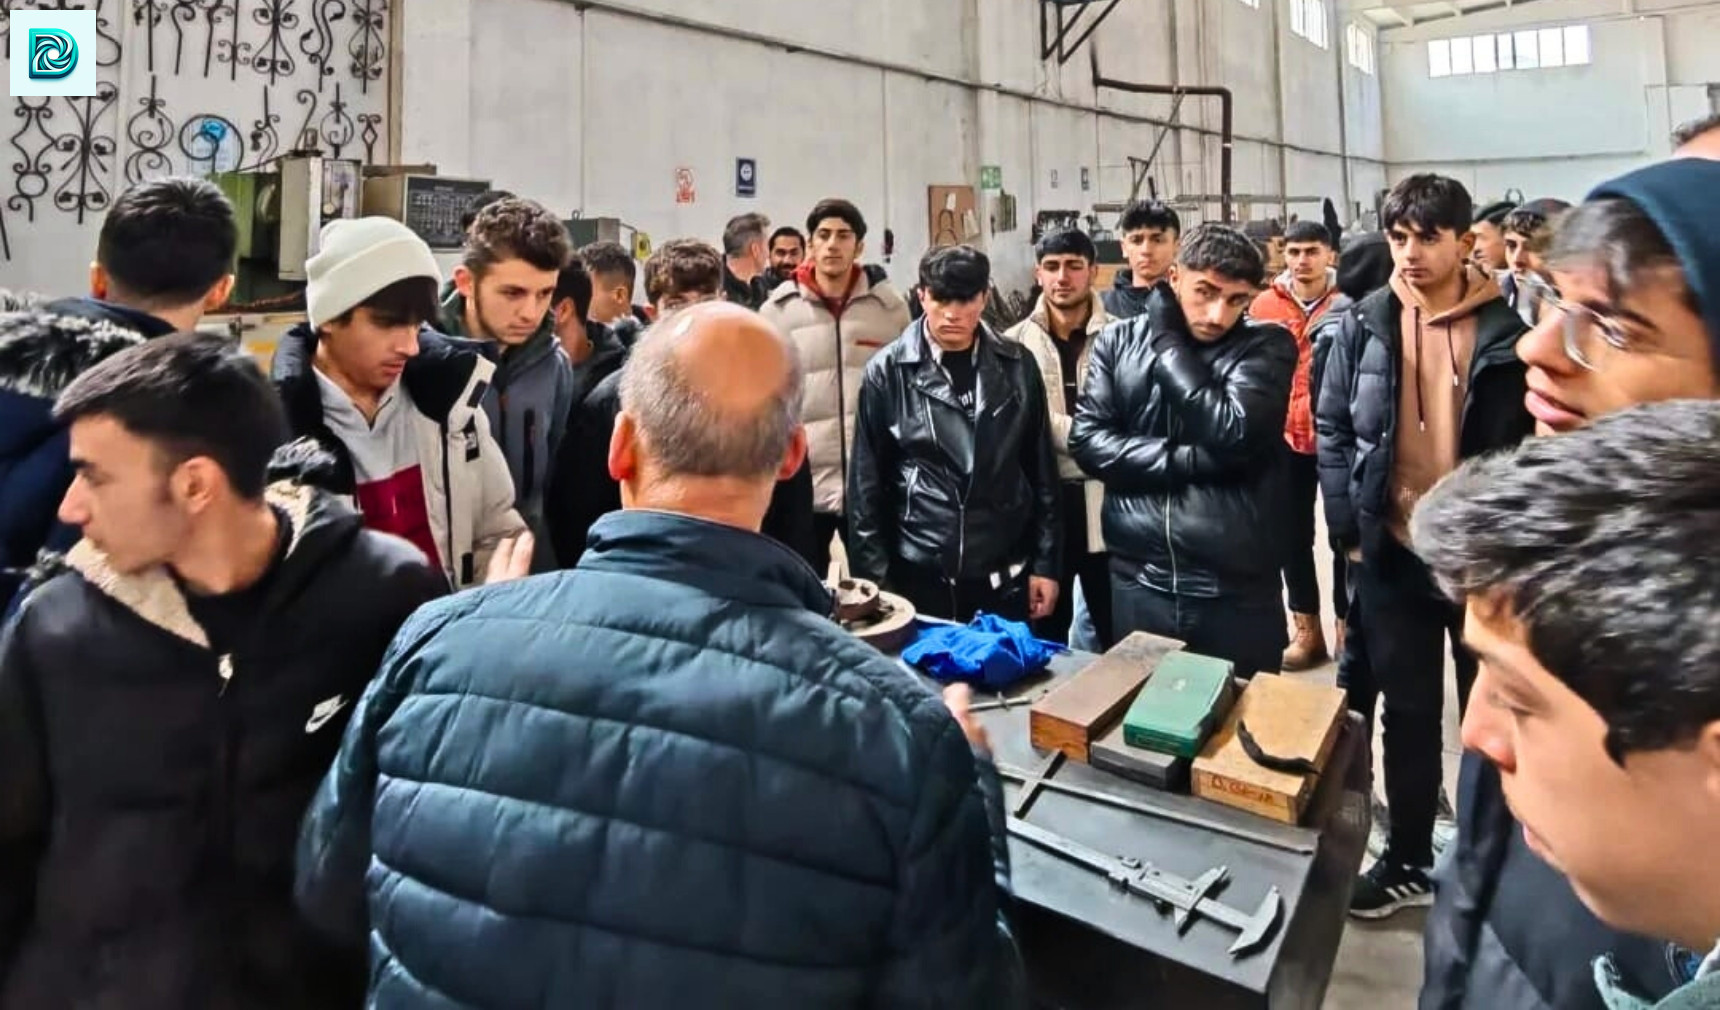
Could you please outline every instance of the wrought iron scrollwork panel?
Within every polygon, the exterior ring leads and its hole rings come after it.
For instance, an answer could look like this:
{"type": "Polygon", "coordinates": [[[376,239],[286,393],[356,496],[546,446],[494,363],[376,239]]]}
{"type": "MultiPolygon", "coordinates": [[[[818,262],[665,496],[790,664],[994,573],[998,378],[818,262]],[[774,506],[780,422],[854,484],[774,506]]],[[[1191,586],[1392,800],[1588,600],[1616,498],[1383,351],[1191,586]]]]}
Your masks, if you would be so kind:
{"type": "Polygon", "coordinates": [[[111,201],[110,181],[117,144],[113,136],[102,131],[102,122],[117,100],[117,87],[105,82],[98,85],[96,96],[64,99],[71,110],[74,128],[54,139],[54,150],[64,156],[59,166],[65,177],[54,191],[54,204],[58,210],[75,214],[78,222],[83,223],[87,214],[106,210],[111,201]]]}
{"type": "Polygon", "coordinates": [[[136,103],[142,108],[126,120],[125,139],[131,150],[124,161],[124,179],[130,185],[152,176],[170,174],[174,165],[166,150],[176,137],[176,126],[166,111],[166,101],[158,96],[158,77],[151,74],[149,94],[136,103]]]}
{"type": "Polygon", "coordinates": [[[361,83],[361,93],[368,95],[371,83],[379,81],[386,63],[387,55],[384,27],[388,5],[387,0],[353,0],[351,15],[355,28],[348,50],[351,60],[350,68],[352,77],[361,83]]]}

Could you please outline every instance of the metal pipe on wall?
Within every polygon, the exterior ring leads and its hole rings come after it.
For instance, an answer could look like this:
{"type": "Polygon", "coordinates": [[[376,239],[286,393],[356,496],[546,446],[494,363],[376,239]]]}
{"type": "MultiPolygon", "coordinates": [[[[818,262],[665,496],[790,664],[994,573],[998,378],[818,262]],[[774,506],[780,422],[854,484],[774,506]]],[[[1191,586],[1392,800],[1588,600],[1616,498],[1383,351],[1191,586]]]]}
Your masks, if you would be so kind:
{"type": "Polygon", "coordinates": [[[1223,86],[1160,84],[1123,81],[1102,76],[1099,71],[1096,52],[1090,51],[1093,87],[1122,91],[1126,93],[1160,95],[1178,98],[1188,96],[1219,98],[1221,109],[1220,144],[1220,178],[1221,220],[1225,223],[1232,223],[1232,179],[1233,111],[1234,100],[1231,90],[1223,86]]]}

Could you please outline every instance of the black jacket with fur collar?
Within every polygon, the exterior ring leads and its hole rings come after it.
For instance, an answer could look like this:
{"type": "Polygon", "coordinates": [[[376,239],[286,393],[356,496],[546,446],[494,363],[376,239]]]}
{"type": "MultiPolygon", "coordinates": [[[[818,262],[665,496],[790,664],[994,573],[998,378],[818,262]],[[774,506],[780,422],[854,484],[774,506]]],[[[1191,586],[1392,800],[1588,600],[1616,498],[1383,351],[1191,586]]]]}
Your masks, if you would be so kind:
{"type": "Polygon", "coordinates": [[[133,1010],[359,1006],[366,982],[362,960],[333,952],[298,918],[292,900],[294,846],[301,817],[336,753],[346,723],[398,628],[416,607],[443,592],[444,581],[407,542],[363,529],[359,515],[337,499],[298,482],[272,484],[268,500],[291,526],[284,557],[256,600],[238,611],[230,653],[217,656],[177,582],[161,569],[123,575],[87,540],[67,553],[64,571],[28,594],[0,647],[0,1008],[123,1007],[133,1010]]]}
{"type": "Polygon", "coordinates": [[[72,477],[66,433],[52,418],[53,400],[77,377],[98,362],[145,339],[170,332],[172,327],[151,315],[92,299],[78,298],[42,303],[31,297],[0,294],[0,612],[6,609],[29,567],[42,549],[63,550],[76,541],[76,531],[57,522],[57,509],[72,477]]]}

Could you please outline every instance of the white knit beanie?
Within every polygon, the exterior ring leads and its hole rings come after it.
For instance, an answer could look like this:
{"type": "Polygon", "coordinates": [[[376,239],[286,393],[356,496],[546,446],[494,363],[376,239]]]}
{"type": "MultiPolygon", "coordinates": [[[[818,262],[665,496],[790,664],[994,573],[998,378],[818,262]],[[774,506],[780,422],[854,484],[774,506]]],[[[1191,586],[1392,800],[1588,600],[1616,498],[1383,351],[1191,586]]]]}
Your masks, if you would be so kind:
{"type": "Polygon", "coordinates": [[[331,221],[321,230],[320,251],[307,260],[307,312],[313,328],[335,319],[392,283],[411,277],[429,277],[440,286],[441,272],[426,242],[399,221],[375,216],[331,221]]]}

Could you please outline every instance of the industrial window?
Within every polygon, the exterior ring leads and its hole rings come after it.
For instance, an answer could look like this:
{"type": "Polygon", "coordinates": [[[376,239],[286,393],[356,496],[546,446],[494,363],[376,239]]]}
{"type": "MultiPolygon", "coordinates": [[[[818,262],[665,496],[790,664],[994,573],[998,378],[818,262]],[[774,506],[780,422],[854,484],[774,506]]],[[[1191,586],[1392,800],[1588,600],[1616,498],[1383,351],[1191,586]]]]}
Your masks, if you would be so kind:
{"type": "Polygon", "coordinates": [[[1240,2],[1247,6],[1258,9],[1261,0],[1240,0],[1240,2]]]}
{"type": "Polygon", "coordinates": [[[1325,5],[1325,0],[1289,0],[1291,29],[1292,34],[1304,38],[1320,48],[1328,48],[1329,38],[1325,5]]]}
{"type": "Polygon", "coordinates": [[[1346,44],[1349,63],[1365,74],[1374,74],[1376,69],[1374,35],[1359,24],[1351,23],[1346,28],[1346,44]]]}
{"type": "Polygon", "coordinates": [[[1589,25],[1578,24],[1497,34],[1434,40],[1428,42],[1429,75],[1439,77],[1493,73],[1498,71],[1539,69],[1588,65],[1592,60],[1589,25]]]}

